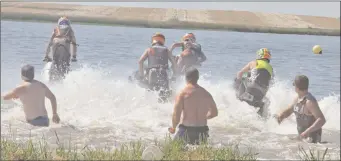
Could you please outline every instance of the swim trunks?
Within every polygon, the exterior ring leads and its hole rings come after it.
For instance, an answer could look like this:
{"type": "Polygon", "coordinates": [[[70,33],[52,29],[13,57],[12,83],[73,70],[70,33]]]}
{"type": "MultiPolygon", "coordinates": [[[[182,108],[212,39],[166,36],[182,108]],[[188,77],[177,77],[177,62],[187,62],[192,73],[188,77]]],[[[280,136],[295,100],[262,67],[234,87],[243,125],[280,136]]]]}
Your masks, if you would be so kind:
{"type": "Polygon", "coordinates": [[[191,144],[198,144],[202,141],[204,141],[205,142],[209,136],[208,132],[209,130],[208,126],[193,127],[185,126],[181,124],[180,126],[179,124],[179,129],[174,139],[179,139],[186,142],[186,143],[191,144]]]}
{"type": "Polygon", "coordinates": [[[27,120],[28,123],[34,126],[41,126],[48,127],[49,125],[49,118],[46,116],[40,116],[36,118],[31,120],[27,120]]]}

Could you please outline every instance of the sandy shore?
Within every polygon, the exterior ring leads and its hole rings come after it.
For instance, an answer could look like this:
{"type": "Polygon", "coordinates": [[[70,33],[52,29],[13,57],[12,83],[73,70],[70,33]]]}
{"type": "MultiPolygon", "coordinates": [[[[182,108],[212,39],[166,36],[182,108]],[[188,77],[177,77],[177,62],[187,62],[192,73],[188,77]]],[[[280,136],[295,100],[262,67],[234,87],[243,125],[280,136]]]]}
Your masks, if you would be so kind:
{"type": "Polygon", "coordinates": [[[340,20],[336,18],[311,16],[294,15],[284,14],[271,14],[243,11],[198,10],[169,9],[153,8],[118,7],[106,6],[90,6],[61,4],[41,3],[25,2],[1,2],[1,19],[24,20],[47,21],[56,22],[61,15],[66,15],[70,18],[72,22],[89,23],[116,25],[139,26],[144,27],[167,28],[182,28],[203,29],[226,30],[245,32],[258,32],[269,33],[292,34],[326,35],[333,36],[340,36],[340,20]]]}

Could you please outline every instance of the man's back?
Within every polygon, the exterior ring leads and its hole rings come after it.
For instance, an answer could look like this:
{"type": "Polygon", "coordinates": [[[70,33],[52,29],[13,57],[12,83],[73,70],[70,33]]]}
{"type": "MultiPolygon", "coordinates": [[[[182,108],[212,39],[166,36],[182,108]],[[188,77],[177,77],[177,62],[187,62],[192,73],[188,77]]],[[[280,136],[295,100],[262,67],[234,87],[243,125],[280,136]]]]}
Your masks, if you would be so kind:
{"type": "Polygon", "coordinates": [[[205,90],[205,89],[198,85],[187,85],[185,89],[182,92],[184,99],[184,103],[183,116],[181,122],[183,125],[188,126],[206,126],[207,124],[207,115],[209,111],[213,104],[213,99],[210,93],[205,90]]]}
{"type": "Polygon", "coordinates": [[[37,117],[42,116],[46,116],[47,112],[45,106],[45,93],[46,89],[44,84],[38,81],[34,80],[30,82],[25,82],[21,85],[20,90],[19,98],[23,104],[24,110],[26,117],[27,120],[35,119],[37,117]]]}

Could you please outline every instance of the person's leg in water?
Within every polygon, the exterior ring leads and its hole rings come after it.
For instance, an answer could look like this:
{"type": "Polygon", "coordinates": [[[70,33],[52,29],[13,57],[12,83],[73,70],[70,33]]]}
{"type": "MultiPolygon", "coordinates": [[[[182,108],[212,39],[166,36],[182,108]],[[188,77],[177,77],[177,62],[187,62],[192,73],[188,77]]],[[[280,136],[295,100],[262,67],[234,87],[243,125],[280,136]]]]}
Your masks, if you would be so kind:
{"type": "Polygon", "coordinates": [[[188,127],[183,125],[179,125],[179,129],[174,138],[174,140],[178,140],[182,141],[186,144],[198,145],[199,144],[207,141],[209,134],[208,135],[209,130],[208,126],[196,127],[188,127]]]}
{"type": "Polygon", "coordinates": [[[39,126],[48,127],[49,125],[49,118],[46,116],[40,116],[32,120],[28,120],[27,122],[32,125],[35,126],[39,126]]]}

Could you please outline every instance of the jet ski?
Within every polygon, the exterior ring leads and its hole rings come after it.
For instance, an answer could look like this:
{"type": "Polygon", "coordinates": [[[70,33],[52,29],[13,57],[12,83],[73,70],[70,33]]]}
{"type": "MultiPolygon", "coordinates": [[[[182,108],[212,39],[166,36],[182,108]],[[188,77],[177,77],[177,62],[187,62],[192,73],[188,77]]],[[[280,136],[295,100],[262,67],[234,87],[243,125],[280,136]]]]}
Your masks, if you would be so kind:
{"type": "Polygon", "coordinates": [[[170,86],[170,84],[175,82],[175,80],[172,76],[172,78],[166,78],[166,82],[162,81],[162,79],[158,78],[160,76],[154,72],[152,72],[148,73],[145,69],[144,74],[144,75],[145,76],[141,77],[138,70],[136,71],[134,71],[131,76],[128,76],[128,81],[132,83],[136,84],[142,88],[146,89],[148,91],[158,91],[159,93],[159,102],[167,102],[167,100],[172,94],[172,90],[170,86]],[[153,79],[154,80],[158,80],[155,82],[150,81],[153,79]]]}
{"type": "Polygon", "coordinates": [[[249,104],[249,105],[259,109],[257,113],[262,117],[265,118],[267,117],[268,108],[270,104],[270,100],[265,96],[260,100],[256,100],[253,95],[246,91],[249,77],[251,76],[251,74],[250,72],[246,72],[242,75],[244,76],[239,80],[236,78],[235,78],[233,86],[234,90],[235,90],[236,98],[243,102],[245,102],[249,104]]]}
{"type": "Polygon", "coordinates": [[[128,76],[128,80],[130,83],[134,83],[138,85],[142,88],[144,88],[148,89],[148,81],[146,77],[140,77],[139,71],[137,70],[138,71],[134,71],[131,76],[128,76]]]}

